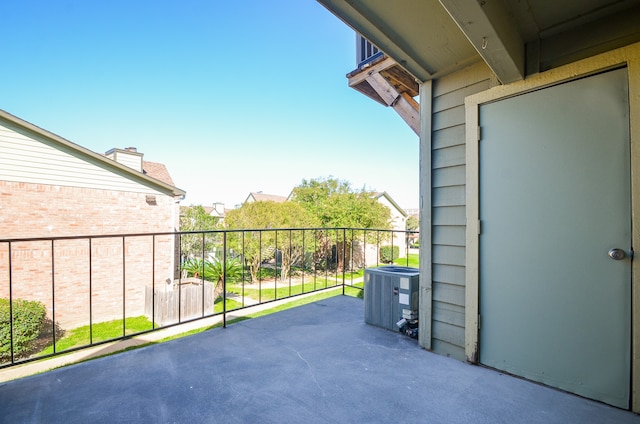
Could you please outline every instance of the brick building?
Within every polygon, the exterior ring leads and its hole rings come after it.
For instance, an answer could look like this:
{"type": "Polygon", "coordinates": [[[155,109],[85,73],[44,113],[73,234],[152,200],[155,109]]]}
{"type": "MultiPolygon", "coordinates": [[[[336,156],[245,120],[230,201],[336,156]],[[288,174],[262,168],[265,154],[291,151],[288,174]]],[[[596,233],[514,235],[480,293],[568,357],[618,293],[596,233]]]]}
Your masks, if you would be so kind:
{"type": "Polygon", "coordinates": [[[165,283],[176,276],[175,245],[173,236],[86,237],[78,239],[50,239],[64,237],[157,233],[177,231],[179,224],[179,202],[186,193],[175,186],[164,164],[143,161],[143,154],[132,148],[110,150],[103,156],[0,110],[0,296],[41,301],[46,305],[49,317],[65,328],[121,317],[143,315],[145,286],[165,283]],[[47,238],[38,241],[31,238],[47,238]]]}

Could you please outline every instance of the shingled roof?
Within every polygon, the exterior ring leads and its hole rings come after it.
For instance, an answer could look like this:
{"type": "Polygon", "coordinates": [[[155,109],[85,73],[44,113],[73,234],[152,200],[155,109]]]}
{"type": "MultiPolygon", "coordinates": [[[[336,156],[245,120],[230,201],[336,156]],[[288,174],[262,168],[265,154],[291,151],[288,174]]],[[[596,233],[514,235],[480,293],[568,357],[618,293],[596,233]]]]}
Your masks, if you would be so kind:
{"type": "Polygon", "coordinates": [[[266,194],[261,192],[251,192],[245,202],[250,201],[250,198],[253,198],[253,201],[272,201],[277,203],[281,203],[287,201],[287,197],[283,196],[270,194],[266,194]]]}
{"type": "Polygon", "coordinates": [[[161,163],[145,161],[143,161],[143,173],[151,177],[161,181],[172,186],[176,186],[175,185],[165,165],[161,163]]]}

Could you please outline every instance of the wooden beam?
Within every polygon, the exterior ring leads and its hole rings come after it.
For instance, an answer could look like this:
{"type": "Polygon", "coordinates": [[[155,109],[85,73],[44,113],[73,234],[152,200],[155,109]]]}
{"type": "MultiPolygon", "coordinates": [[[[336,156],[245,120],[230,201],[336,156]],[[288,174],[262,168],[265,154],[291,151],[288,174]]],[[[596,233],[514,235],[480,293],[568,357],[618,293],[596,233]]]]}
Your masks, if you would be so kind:
{"type": "Polygon", "coordinates": [[[406,93],[400,93],[382,76],[378,73],[373,73],[368,76],[366,80],[377,93],[387,106],[391,106],[412,129],[418,135],[420,135],[420,125],[419,106],[417,102],[406,93]]]}
{"type": "Polygon", "coordinates": [[[515,23],[502,3],[494,0],[479,1],[475,0],[439,0],[442,5],[485,61],[503,84],[524,79],[525,71],[525,44],[519,32],[515,23]]]}
{"type": "Polygon", "coordinates": [[[352,87],[358,84],[367,79],[369,75],[374,73],[378,73],[398,64],[394,60],[389,57],[385,58],[369,66],[362,67],[362,69],[350,72],[347,76],[349,82],[349,86],[352,87]]]}

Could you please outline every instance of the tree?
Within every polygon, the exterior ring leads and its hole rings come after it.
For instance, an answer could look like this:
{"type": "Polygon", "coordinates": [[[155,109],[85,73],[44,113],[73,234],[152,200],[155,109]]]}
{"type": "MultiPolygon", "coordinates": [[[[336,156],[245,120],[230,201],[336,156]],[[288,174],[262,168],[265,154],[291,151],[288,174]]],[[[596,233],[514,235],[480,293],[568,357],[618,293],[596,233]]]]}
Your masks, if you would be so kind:
{"type": "MultiPolygon", "coordinates": [[[[419,231],[419,219],[415,216],[412,215],[407,218],[406,223],[406,231],[419,231]]],[[[417,245],[418,241],[418,235],[415,233],[406,233],[407,245],[413,246],[417,245]]]]}
{"type": "MultiPolygon", "coordinates": [[[[193,231],[204,231],[218,229],[218,218],[210,215],[206,212],[203,206],[197,205],[198,206],[185,207],[181,208],[180,221],[180,231],[184,232],[193,231]]],[[[203,250],[206,253],[213,251],[216,245],[216,236],[206,234],[204,238],[201,234],[181,234],[181,243],[182,257],[187,258],[202,257],[203,250]]]]}
{"type": "Polygon", "coordinates": [[[303,180],[301,184],[293,189],[292,201],[302,204],[312,215],[319,219],[321,226],[326,227],[366,228],[389,229],[391,217],[390,210],[375,199],[373,191],[368,191],[363,188],[359,190],[353,189],[348,181],[340,180],[333,177],[303,180]]]}
{"type": "Polygon", "coordinates": [[[263,261],[270,258],[272,254],[279,252],[281,256],[281,263],[280,276],[284,278],[290,275],[291,266],[303,258],[303,231],[298,229],[307,228],[317,225],[317,220],[303,207],[299,204],[291,202],[278,203],[270,201],[260,201],[243,204],[240,208],[231,211],[226,215],[225,222],[228,229],[235,230],[246,230],[241,232],[233,232],[229,234],[229,242],[245,253],[245,260],[248,265],[253,283],[258,280],[258,272],[263,261]],[[270,229],[272,231],[250,231],[270,229]],[[270,257],[265,257],[267,253],[270,257]]]}
{"type": "MultiPolygon", "coordinates": [[[[375,193],[364,188],[359,190],[353,189],[348,181],[340,180],[332,177],[307,180],[303,180],[301,184],[293,189],[292,199],[303,206],[312,214],[317,217],[322,227],[391,229],[391,211],[374,197],[375,193]]],[[[350,244],[347,240],[337,241],[338,268],[344,268],[343,259],[349,251],[350,244]]]]}
{"type": "Polygon", "coordinates": [[[415,231],[419,229],[419,220],[416,216],[411,215],[407,218],[406,223],[406,230],[409,231],[415,231]]]}

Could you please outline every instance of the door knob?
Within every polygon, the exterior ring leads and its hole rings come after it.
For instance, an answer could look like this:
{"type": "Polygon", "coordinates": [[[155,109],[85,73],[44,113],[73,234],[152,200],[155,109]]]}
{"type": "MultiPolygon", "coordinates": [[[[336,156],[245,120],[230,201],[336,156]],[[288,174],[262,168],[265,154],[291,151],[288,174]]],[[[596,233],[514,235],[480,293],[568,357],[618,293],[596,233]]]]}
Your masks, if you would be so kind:
{"type": "Polygon", "coordinates": [[[624,250],[622,249],[617,248],[613,248],[609,250],[608,255],[611,258],[615,260],[621,260],[625,258],[626,254],[624,250]]]}

